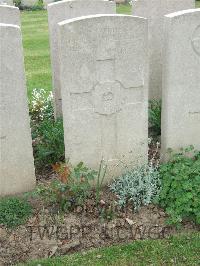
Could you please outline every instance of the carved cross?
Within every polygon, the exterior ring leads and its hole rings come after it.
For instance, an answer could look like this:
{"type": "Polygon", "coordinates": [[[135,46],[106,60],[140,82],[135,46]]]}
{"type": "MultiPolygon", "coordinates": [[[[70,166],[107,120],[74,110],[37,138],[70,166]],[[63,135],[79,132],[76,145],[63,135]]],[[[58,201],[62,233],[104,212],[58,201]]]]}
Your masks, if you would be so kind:
{"type": "Polygon", "coordinates": [[[200,56],[200,24],[195,30],[193,33],[192,39],[191,43],[192,41],[192,46],[195,53],[199,56],[200,56]]]}
{"type": "Polygon", "coordinates": [[[120,81],[116,80],[115,75],[115,58],[104,58],[106,59],[96,60],[96,67],[100,70],[98,74],[98,81],[94,87],[90,91],[77,93],[70,93],[72,105],[72,110],[77,111],[82,111],[82,112],[90,110],[95,114],[100,116],[102,132],[101,133],[101,141],[102,155],[105,157],[103,158],[109,161],[117,160],[117,147],[118,139],[117,134],[118,130],[117,129],[118,125],[117,118],[118,114],[123,111],[124,108],[129,108],[128,106],[137,104],[142,102],[143,98],[143,86],[144,84],[142,71],[138,70],[133,70],[133,83],[130,88],[126,88],[120,81]],[[106,159],[105,155],[110,156],[106,159]]]}

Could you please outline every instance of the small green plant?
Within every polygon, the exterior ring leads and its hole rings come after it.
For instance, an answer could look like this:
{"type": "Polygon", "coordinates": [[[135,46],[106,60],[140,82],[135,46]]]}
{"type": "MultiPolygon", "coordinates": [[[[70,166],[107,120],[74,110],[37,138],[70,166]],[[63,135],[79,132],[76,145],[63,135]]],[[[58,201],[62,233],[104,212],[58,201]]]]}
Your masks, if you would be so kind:
{"type": "Polygon", "coordinates": [[[146,166],[138,167],[132,170],[127,172],[113,182],[110,186],[111,191],[117,195],[118,199],[118,203],[120,207],[124,207],[128,204],[132,205],[134,210],[138,210],[142,205],[149,205],[158,194],[160,189],[160,184],[159,173],[156,167],[153,167],[151,164],[146,166]]]}
{"type": "Polygon", "coordinates": [[[161,165],[159,170],[161,179],[162,187],[158,200],[160,206],[166,209],[166,212],[169,216],[168,223],[178,225],[186,218],[193,219],[196,223],[200,224],[200,153],[193,150],[195,149],[191,146],[182,150],[178,153],[174,153],[170,151],[171,158],[168,162],[161,165]]]}
{"type": "Polygon", "coordinates": [[[48,94],[42,89],[34,89],[32,95],[31,99],[29,103],[29,111],[31,119],[31,124],[33,144],[35,161],[36,167],[40,169],[45,166],[48,166],[64,160],[64,135],[63,124],[62,119],[57,119],[55,122],[54,117],[52,101],[52,94],[48,94]]]}
{"type": "MultiPolygon", "coordinates": [[[[32,6],[30,6],[22,5],[20,0],[20,6],[17,6],[22,10],[26,10],[30,11],[43,10],[44,8],[43,0],[39,0],[32,6]]],[[[17,1],[19,0],[15,0],[17,1]]]]}
{"type": "Polygon", "coordinates": [[[83,205],[86,199],[90,196],[92,191],[91,187],[91,183],[97,176],[97,172],[88,168],[81,162],[73,168],[70,164],[66,165],[60,164],[55,167],[57,167],[58,179],[51,182],[49,186],[42,186],[38,187],[37,194],[43,197],[45,201],[57,206],[58,210],[63,212],[68,211],[72,211],[75,207],[83,205]]]}
{"type": "Polygon", "coordinates": [[[161,101],[159,100],[153,100],[149,101],[149,121],[150,127],[155,135],[159,136],[160,134],[161,136],[161,101]]]}
{"type": "Polygon", "coordinates": [[[96,204],[98,207],[100,200],[100,194],[102,190],[103,184],[107,169],[107,165],[105,165],[104,160],[103,162],[103,158],[100,163],[100,164],[97,177],[96,184],[96,189],[95,187],[96,193],[96,204]]]}
{"type": "Polygon", "coordinates": [[[14,0],[13,3],[15,6],[21,9],[21,0],[14,0]]]}
{"type": "Polygon", "coordinates": [[[40,10],[44,9],[44,5],[43,0],[38,0],[36,4],[33,8],[34,10],[40,10]],[[36,9],[34,9],[34,8],[35,8],[36,9]]]}
{"type": "Polygon", "coordinates": [[[103,207],[102,206],[99,210],[99,217],[101,222],[104,223],[106,221],[110,221],[114,219],[115,217],[116,219],[115,208],[114,203],[112,203],[112,205],[108,207],[107,206],[103,207]]]}
{"type": "Polygon", "coordinates": [[[36,166],[39,168],[49,165],[55,164],[56,162],[63,161],[64,159],[64,135],[63,124],[62,119],[58,119],[55,121],[49,120],[45,120],[40,123],[37,128],[32,134],[33,140],[34,153],[35,161],[36,166]]]}
{"type": "Polygon", "coordinates": [[[9,228],[13,228],[25,223],[32,213],[32,208],[30,204],[24,199],[20,199],[15,197],[10,197],[12,198],[4,198],[0,199],[0,224],[2,224],[9,228]]]}

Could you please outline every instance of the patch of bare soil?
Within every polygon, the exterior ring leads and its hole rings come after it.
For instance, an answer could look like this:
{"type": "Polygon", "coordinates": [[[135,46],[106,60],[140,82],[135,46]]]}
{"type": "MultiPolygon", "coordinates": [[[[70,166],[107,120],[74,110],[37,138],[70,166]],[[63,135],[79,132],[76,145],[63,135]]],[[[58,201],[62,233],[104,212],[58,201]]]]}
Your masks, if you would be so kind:
{"type": "MultiPolygon", "coordinates": [[[[31,202],[34,208],[34,214],[25,225],[21,226],[14,230],[9,230],[0,225],[0,265],[12,265],[18,262],[24,262],[28,260],[62,255],[94,248],[116,244],[130,242],[137,239],[160,239],[168,237],[173,234],[181,233],[176,229],[165,224],[166,215],[163,210],[153,205],[141,208],[139,212],[134,213],[130,207],[121,210],[114,204],[115,199],[111,191],[105,190],[101,196],[102,200],[99,208],[96,207],[94,197],[89,198],[83,207],[77,207],[73,212],[62,215],[57,213],[56,207],[46,206],[40,200],[32,199],[31,202]]],[[[193,223],[185,223],[181,229],[181,232],[193,231],[200,230],[193,223]]]]}

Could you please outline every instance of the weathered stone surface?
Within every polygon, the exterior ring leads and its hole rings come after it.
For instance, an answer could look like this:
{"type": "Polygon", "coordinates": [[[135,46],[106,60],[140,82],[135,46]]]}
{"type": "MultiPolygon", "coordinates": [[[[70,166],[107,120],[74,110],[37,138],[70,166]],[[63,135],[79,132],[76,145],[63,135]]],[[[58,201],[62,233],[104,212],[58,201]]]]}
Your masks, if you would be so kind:
{"type": "Polygon", "coordinates": [[[163,71],[162,118],[162,151],[165,155],[167,148],[171,148],[175,150],[193,144],[198,149],[200,149],[200,9],[194,9],[170,14],[165,17],[165,42],[163,58],[163,71]]]}
{"type": "Polygon", "coordinates": [[[140,16],[148,18],[149,22],[149,57],[150,61],[149,74],[149,99],[161,99],[162,83],[162,58],[163,36],[163,27],[164,15],[170,13],[195,7],[195,0],[137,0],[133,1],[132,14],[136,16],[140,16]]]}
{"type": "Polygon", "coordinates": [[[111,14],[116,13],[116,6],[114,2],[105,1],[99,0],[87,0],[85,1],[62,1],[58,2],[48,5],[48,17],[50,36],[51,58],[52,65],[53,83],[54,103],[55,117],[62,116],[62,103],[61,94],[60,87],[61,89],[60,78],[59,58],[58,53],[58,28],[57,23],[67,19],[71,19],[77,17],[96,14],[111,14]]]}
{"type": "Polygon", "coordinates": [[[39,0],[21,0],[21,5],[27,7],[32,7],[37,5],[38,1],[39,0]]]}
{"type": "Polygon", "coordinates": [[[59,23],[61,44],[60,46],[61,52],[60,56],[61,62],[61,82],[63,105],[63,112],[65,136],[65,144],[66,158],[69,158],[73,164],[83,161],[92,168],[97,169],[102,157],[104,158],[109,167],[110,176],[119,174],[125,163],[132,166],[147,160],[147,142],[148,136],[147,121],[148,75],[147,20],[142,18],[119,15],[96,15],[69,20],[59,23]]]}
{"type": "Polygon", "coordinates": [[[0,24],[0,103],[0,196],[8,195],[28,191],[34,188],[35,180],[30,128],[29,123],[27,100],[26,96],[25,79],[22,44],[20,28],[18,26],[6,24],[0,24]]]}
{"type": "Polygon", "coordinates": [[[13,6],[14,4],[13,5],[13,0],[0,0],[0,5],[5,5],[3,4],[13,6]]]}
{"type": "Polygon", "coordinates": [[[18,8],[13,6],[4,5],[0,5],[0,23],[11,24],[20,26],[20,12],[18,8]]]}

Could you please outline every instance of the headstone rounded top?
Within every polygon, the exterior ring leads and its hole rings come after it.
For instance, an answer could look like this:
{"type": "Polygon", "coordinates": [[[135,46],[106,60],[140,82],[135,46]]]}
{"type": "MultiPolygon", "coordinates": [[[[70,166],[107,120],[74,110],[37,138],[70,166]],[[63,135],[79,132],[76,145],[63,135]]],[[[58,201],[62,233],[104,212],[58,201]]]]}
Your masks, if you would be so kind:
{"type": "Polygon", "coordinates": [[[200,8],[195,8],[197,9],[188,9],[175,12],[168,14],[164,15],[167,16],[165,17],[172,18],[185,15],[191,15],[191,14],[200,12],[200,8]]]}
{"type": "Polygon", "coordinates": [[[149,99],[162,99],[162,58],[163,50],[164,28],[164,21],[165,15],[170,14],[169,16],[177,15],[184,11],[179,12],[180,10],[193,9],[195,8],[195,0],[132,0],[132,15],[142,16],[148,18],[148,22],[149,50],[149,99]]]}
{"type": "Polygon", "coordinates": [[[19,10],[19,8],[18,7],[9,5],[5,3],[4,5],[4,3],[0,3],[0,8],[5,8],[9,9],[7,8],[12,9],[19,10]]]}
{"type": "Polygon", "coordinates": [[[48,7],[52,7],[53,6],[66,4],[70,5],[78,3],[87,4],[89,2],[93,2],[94,4],[100,2],[110,3],[110,5],[116,4],[113,2],[115,1],[103,0],[87,0],[83,1],[79,0],[62,0],[64,1],[59,1],[48,4],[48,7]]]}
{"type": "MultiPolygon", "coordinates": [[[[171,23],[180,23],[180,20],[182,20],[186,18],[186,17],[191,18],[189,17],[193,18],[195,15],[196,13],[197,17],[198,17],[200,13],[200,8],[198,9],[190,9],[177,12],[172,13],[165,16],[166,18],[171,19],[172,19],[173,22],[171,23]]],[[[192,30],[191,39],[191,45],[194,52],[199,56],[200,56],[200,21],[198,25],[192,30]]]]}
{"type": "Polygon", "coordinates": [[[20,26],[20,13],[19,8],[18,8],[14,6],[4,5],[5,4],[1,5],[0,6],[0,23],[11,24],[17,25],[20,26]]]}
{"type": "Polygon", "coordinates": [[[3,28],[1,27],[12,28],[16,28],[20,30],[20,27],[19,26],[14,24],[2,23],[0,21],[0,27],[3,28]]]}
{"type": "Polygon", "coordinates": [[[147,23],[147,18],[142,17],[138,16],[127,15],[121,14],[96,14],[98,15],[93,15],[78,17],[70,19],[68,19],[58,23],[59,26],[64,26],[62,25],[73,23],[77,21],[78,23],[78,21],[82,23],[85,19],[87,22],[89,18],[90,19],[94,20],[95,18],[100,19],[100,18],[105,19],[103,18],[109,17],[111,19],[116,19],[116,20],[121,17],[123,19],[125,18],[133,20],[134,19],[138,21],[145,22],[147,23]]]}

